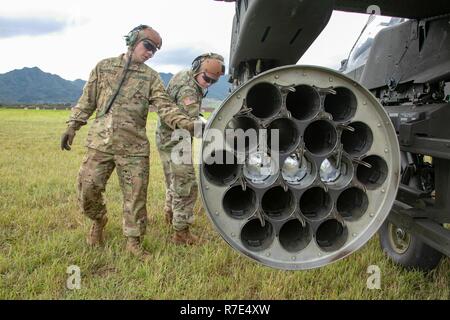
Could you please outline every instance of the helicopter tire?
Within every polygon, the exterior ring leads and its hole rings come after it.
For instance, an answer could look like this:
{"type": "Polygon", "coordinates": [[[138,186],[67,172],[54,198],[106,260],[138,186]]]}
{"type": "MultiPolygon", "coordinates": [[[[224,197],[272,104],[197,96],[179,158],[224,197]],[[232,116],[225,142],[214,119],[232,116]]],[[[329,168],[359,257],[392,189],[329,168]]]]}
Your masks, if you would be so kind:
{"type": "Polygon", "coordinates": [[[409,270],[418,270],[426,272],[436,268],[442,258],[443,254],[425,243],[416,236],[406,232],[396,226],[391,221],[386,220],[378,231],[380,244],[383,251],[393,262],[409,270]]]}

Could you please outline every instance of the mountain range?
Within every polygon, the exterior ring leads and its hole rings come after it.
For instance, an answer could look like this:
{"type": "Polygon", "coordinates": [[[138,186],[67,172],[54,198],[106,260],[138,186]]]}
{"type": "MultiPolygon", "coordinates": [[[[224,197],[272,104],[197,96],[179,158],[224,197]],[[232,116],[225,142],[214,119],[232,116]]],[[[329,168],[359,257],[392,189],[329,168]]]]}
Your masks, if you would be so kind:
{"type": "MultiPolygon", "coordinates": [[[[11,104],[75,104],[81,95],[84,85],[86,81],[79,79],[72,81],[66,80],[59,76],[54,74],[46,73],[37,67],[18,69],[0,75],[0,104],[6,105],[11,104]]],[[[229,84],[225,75],[215,85],[211,87],[207,96],[209,99],[218,100],[223,100],[227,96],[229,88],[229,84]]],[[[166,86],[173,75],[170,73],[159,73],[166,86]]]]}

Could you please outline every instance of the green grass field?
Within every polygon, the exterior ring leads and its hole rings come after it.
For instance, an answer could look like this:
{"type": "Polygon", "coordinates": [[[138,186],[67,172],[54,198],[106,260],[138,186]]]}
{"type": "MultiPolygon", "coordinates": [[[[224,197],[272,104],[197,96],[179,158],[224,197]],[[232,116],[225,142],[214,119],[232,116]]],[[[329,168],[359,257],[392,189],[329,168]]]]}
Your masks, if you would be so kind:
{"type": "Polygon", "coordinates": [[[395,265],[384,256],[375,237],[360,250],[343,260],[319,269],[291,272],[275,270],[258,264],[241,255],[229,247],[214,229],[198,202],[194,232],[207,241],[204,245],[195,247],[181,247],[172,245],[168,240],[171,234],[163,219],[164,184],[162,170],[154,140],[156,114],[150,114],[148,132],[151,143],[151,175],[148,199],[149,224],[145,244],[153,256],[151,261],[144,263],[125,253],[121,225],[121,195],[116,174],[109,182],[106,194],[109,218],[106,248],[94,249],[85,246],[85,239],[90,223],[77,209],[75,182],[81,159],[85,151],[84,143],[88,127],[79,130],[71,152],[62,152],[59,148],[59,139],[65,127],[69,111],[0,109],[0,299],[450,299],[450,259],[444,259],[438,269],[428,274],[406,271],[395,265]],[[70,290],[66,288],[67,268],[75,264],[81,268],[81,290],[70,290]],[[368,276],[367,267],[377,264],[381,270],[381,290],[370,290],[366,286],[368,276]]]}

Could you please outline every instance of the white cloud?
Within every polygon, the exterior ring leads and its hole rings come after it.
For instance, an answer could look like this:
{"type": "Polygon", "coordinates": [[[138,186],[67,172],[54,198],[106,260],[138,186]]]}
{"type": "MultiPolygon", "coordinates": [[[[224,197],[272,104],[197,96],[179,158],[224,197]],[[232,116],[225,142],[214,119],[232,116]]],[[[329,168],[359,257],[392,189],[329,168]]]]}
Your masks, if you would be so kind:
{"type": "MultiPolygon", "coordinates": [[[[0,15],[4,17],[32,17],[67,20],[69,26],[59,32],[38,36],[24,36],[0,39],[0,47],[2,51],[2,61],[0,65],[0,73],[22,68],[36,66],[47,72],[54,73],[70,80],[78,78],[86,79],[90,71],[98,61],[104,58],[118,55],[126,50],[123,36],[134,27],[142,23],[153,26],[163,36],[163,49],[156,55],[162,55],[166,52],[176,52],[186,48],[190,48],[186,55],[213,51],[222,54],[228,62],[231,36],[232,20],[235,11],[234,4],[209,0],[170,0],[150,1],[128,0],[124,2],[112,2],[85,0],[76,1],[48,0],[33,1],[29,0],[15,0],[2,8],[0,15]]],[[[332,67],[338,65],[340,60],[345,58],[364,24],[368,16],[344,13],[335,13],[328,26],[300,61],[300,63],[315,64],[332,67]]],[[[174,64],[164,59],[155,57],[147,63],[160,72],[176,72],[182,67],[178,64],[174,64]]],[[[187,64],[193,57],[182,59],[187,64]]]]}
{"type": "Polygon", "coordinates": [[[346,59],[352,47],[368,19],[368,15],[364,14],[359,14],[334,11],[328,24],[319,36],[300,60],[297,64],[306,64],[317,65],[330,68],[339,69],[341,60],[346,59]]]}

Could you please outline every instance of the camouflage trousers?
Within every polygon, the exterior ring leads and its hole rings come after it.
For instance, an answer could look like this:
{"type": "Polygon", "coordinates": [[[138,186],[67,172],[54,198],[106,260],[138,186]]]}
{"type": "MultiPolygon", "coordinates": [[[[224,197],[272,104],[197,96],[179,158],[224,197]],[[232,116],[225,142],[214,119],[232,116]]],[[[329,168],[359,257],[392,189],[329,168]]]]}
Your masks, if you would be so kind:
{"type": "Polygon", "coordinates": [[[165,207],[165,211],[169,211],[173,212],[173,217],[172,224],[174,229],[178,231],[185,229],[192,225],[194,221],[194,216],[193,211],[198,192],[195,176],[195,171],[191,160],[191,164],[175,164],[171,159],[171,148],[161,148],[157,137],[157,144],[164,172],[166,188],[165,207]]]}
{"type": "Polygon", "coordinates": [[[105,203],[104,194],[107,182],[115,168],[118,176],[121,189],[123,196],[123,231],[125,236],[130,237],[135,237],[144,236],[147,223],[147,212],[146,208],[148,181],[149,181],[149,158],[141,156],[127,156],[115,155],[88,148],[88,150],[83,160],[78,176],[78,202],[81,210],[85,215],[94,220],[102,217],[107,212],[105,203]]]}

